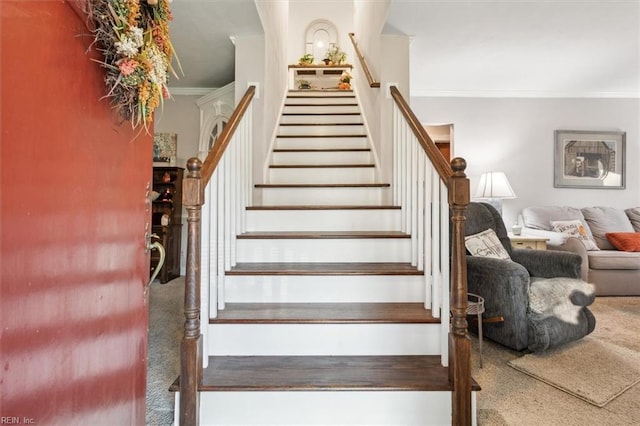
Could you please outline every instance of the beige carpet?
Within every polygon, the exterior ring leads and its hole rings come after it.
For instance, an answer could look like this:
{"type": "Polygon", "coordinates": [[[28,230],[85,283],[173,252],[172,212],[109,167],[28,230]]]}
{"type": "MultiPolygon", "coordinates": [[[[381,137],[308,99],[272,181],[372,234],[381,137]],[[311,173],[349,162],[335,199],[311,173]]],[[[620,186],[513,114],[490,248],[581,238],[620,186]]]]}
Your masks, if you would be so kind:
{"type": "MultiPolygon", "coordinates": [[[[633,386],[603,407],[598,407],[585,401],[540,381],[509,366],[508,362],[522,357],[522,353],[516,352],[487,340],[484,346],[484,368],[479,368],[477,339],[474,335],[473,340],[473,376],[483,389],[478,394],[478,425],[483,426],[502,426],[506,425],[521,426],[602,426],[606,425],[627,426],[640,426],[640,383],[633,386]]],[[[598,297],[591,307],[597,320],[596,329],[590,336],[602,342],[607,342],[640,353],[640,297],[598,297]]],[[[616,370],[618,365],[608,365],[609,370],[616,370]]]]}
{"type": "Polygon", "coordinates": [[[528,354],[508,362],[510,366],[537,379],[599,407],[602,407],[640,381],[640,353],[593,337],[588,336],[580,341],[572,343],[557,349],[538,354],[528,354]]]}

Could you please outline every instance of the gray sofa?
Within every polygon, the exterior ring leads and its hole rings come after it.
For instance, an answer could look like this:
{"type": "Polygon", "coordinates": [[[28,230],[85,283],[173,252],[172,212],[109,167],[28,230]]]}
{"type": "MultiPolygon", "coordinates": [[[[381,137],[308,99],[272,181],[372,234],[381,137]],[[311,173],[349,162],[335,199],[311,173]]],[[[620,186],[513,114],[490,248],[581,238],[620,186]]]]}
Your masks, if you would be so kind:
{"type": "Polygon", "coordinates": [[[606,233],[617,232],[640,232],[640,206],[624,210],[610,207],[592,207],[578,208],[563,206],[526,207],[522,212],[523,234],[539,236],[549,238],[548,249],[567,251],[579,254],[582,258],[582,278],[596,286],[596,294],[600,296],[611,296],[640,295],[640,252],[633,252],[617,250],[606,237],[606,233]],[[566,221],[569,220],[578,220],[583,224],[589,239],[595,243],[596,249],[588,250],[580,239],[553,231],[551,221],[566,221]]]}

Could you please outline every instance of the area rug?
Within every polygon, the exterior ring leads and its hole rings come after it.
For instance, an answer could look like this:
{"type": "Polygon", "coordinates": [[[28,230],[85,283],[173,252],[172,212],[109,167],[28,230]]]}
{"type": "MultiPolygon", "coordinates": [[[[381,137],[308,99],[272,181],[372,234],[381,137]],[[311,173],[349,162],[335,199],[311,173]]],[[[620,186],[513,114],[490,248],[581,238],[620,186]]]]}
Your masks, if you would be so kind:
{"type": "Polygon", "coordinates": [[[640,353],[623,347],[588,336],[577,342],[571,343],[559,348],[542,353],[527,354],[521,357],[508,362],[508,365],[543,382],[548,384],[596,406],[602,407],[633,386],[640,382],[640,353]]]}

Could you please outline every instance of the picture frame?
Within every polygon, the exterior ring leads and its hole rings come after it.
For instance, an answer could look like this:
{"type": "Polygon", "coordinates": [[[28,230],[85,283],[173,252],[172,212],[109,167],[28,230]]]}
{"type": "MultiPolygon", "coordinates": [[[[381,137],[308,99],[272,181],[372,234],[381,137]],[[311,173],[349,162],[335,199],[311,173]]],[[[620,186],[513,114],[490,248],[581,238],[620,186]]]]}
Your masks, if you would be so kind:
{"type": "Polygon", "coordinates": [[[175,164],[177,151],[177,134],[173,133],[155,133],[153,141],[153,161],[154,165],[162,165],[175,164]]]}
{"type": "Polygon", "coordinates": [[[559,188],[617,189],[625,189],[625,156],[626,132],[618,131],[592,131],[570,130],[555,130],[554,168],[554,187],[559,188]]]}

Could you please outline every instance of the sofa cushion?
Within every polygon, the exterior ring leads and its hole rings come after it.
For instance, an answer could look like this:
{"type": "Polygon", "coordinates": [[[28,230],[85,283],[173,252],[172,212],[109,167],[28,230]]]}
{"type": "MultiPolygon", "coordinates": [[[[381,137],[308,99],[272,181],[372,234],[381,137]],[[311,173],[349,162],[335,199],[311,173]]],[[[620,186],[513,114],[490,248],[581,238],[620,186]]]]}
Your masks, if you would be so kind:
{"type": "Polygon", "coordinates": [[[631,208],[624,211],[631,222],[635,232],[640,232],[640,207],[634,207],[636,208],[631,208]]]}
{"type": "Polygon", "coordinates": [[[633,252],[640,252],[640,232],[623,232],[621,233],[607,233],[606,236],[613,246],[617,249],[622,251],[633,252]]]}
{"type": "Polygon", "coordinates": [[[550,222],[554,221],[580,220],[585,227],[588,236],[591,238],[592,234],[581,210],[576,208],[565,206],[538,206],[534,207],[528,207],[522,210],[523,225],[528,228],[550,231],[553,231],[553,227],[550,222]]]}
{"type": "Polygon", "coordinates": [[[636,270],[640,269],[640,252],[627,252],[616,250],[601,250],[588,252],[589,267],[592,269],[603,270],[617,269],[622,270],[636,270]]]}
{"type": "Polygon", "coordinates": [[[624,211],[620,209],[609,207],[586,207],[581,209],[583,215],[588,224],[597,245],[600,249],[607,250],[611,250],[615,248],[606,237],[606,233],[623,232],[634,232],[633,226],[624,211]]]}
{"type": "Polygon", "coordinates": [[[587,234],[585,227],[580,220],[570,220],[568,221],[550,221],[554,232],[558,232],[564,234],[568,236],[575,237],[579,239],[588,251],[595,250],[599,250],[598,246],[595,243],[587,234]]]}
{"type": "Polygon", "coordinates": [[[472,256],[487,257],[502,259],[510,259],[509,253],[504,248],[497,235],[493,229],[488,229],[479,233],[465,237],[465,244],[466,248],[472,256]]]}

